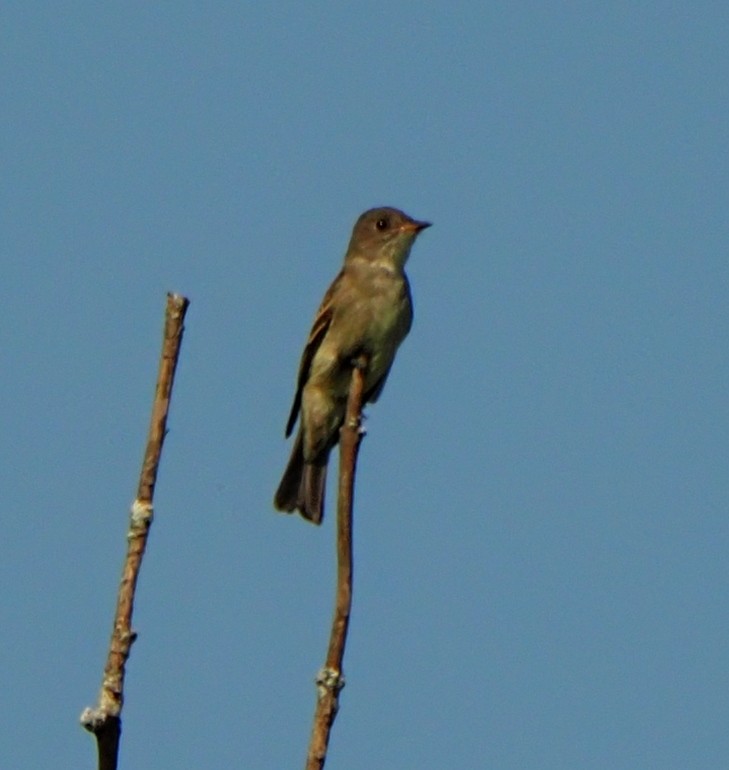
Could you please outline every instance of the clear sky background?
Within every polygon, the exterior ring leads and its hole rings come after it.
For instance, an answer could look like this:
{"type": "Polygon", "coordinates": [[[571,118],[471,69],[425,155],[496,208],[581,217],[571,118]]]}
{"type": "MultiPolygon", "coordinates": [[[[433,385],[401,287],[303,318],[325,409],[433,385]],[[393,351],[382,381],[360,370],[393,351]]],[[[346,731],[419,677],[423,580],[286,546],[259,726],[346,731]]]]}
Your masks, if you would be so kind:
{"type": "Polygon", "coordinates": [[[321,295],[337,271],[355,218],[371,205],[392,204],[435,224],[419,238],[409,263],[416,318],[379,403],[370,409],[360,459],[355,517],[355,596],[342,699],[327,767],[351,770],[729,768],[728,464],[729,414],[729,7],[726,3],[232,2],[184,3],[5,3],[1,18],[0,355],[2,534],[0,766],[17,770],[95,767],[95,743],[78,725],[79,712],[97,698],[153,394],[166,290],[190,296],[190,309],[156,498],[156,516],[137,595],[135,644],[128,671],[121,767],[134,770],[303,767],[315,699],[313,677],[325,658],[334,587],[333,488],[322,528],[273,512],[271,498],[290,449],[283,436],[301,350],[321,295]]]}

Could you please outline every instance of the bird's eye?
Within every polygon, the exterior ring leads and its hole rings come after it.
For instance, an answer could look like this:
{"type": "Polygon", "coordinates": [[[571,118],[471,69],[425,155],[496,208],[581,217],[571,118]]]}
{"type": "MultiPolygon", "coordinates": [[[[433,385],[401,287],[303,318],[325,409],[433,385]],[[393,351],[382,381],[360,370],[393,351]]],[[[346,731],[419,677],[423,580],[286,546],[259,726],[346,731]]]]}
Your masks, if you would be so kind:
{"type": "Polygon", "coordinates": [[[379,218],[376,223],[376,227],[379,231],[383,231],[387,229],[389,225],[388,219],[384,218],[379,218]]]}

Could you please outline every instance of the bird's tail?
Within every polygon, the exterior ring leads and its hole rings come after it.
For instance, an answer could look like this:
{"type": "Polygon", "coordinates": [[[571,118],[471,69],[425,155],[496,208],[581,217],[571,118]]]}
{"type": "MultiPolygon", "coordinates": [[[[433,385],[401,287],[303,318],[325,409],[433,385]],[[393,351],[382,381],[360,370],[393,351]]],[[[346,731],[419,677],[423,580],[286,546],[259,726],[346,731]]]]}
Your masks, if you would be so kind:
{"type": "Polygon", "coordinates": [[[298,510],[303,517],[315,524],[320,524],[323,517],[327,464],[327,459],[321,464],[309,464],[304,462],[302,437],[300,430],[294,444],[290,458],[274,498],[274,505],[277,510],[285,512],[291,512],[298,510]]]}

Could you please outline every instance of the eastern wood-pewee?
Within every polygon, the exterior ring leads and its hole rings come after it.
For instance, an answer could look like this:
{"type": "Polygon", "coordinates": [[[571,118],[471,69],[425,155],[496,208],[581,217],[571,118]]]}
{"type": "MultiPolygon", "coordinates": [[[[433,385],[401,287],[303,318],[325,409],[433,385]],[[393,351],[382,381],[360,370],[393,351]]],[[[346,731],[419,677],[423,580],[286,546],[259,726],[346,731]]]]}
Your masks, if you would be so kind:
{"type": "Polygon", "coordinates": [[[307,519],[317,524],[322,521],[327,465],[330,452],[339,440],[339,431],[344,419],[354,358],[364,353],[368,360],[363,403],[376,401],[382,390],[398,347],[409,331],[412,321],[412,304],[408,280],[404,268],[416,236],[431,223],[414,220],[401,211],[390,207],[370,209],[361,215],[355,224],[342,269],[326,293],[316,316],[301,359],[296,392],[286,428],[286,437],[290,436],[301,411],[301,420],[290,459],[274,498],[275,508],[287,512],[297,510],[307,519]]]}

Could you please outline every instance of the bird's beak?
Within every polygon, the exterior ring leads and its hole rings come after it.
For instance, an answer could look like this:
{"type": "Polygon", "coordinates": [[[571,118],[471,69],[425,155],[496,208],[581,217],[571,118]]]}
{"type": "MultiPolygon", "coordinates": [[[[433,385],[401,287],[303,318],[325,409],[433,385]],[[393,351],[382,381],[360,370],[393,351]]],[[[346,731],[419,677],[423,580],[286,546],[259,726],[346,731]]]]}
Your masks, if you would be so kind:
{"type": "Polygon", "coordinates": [[[407,232],[411,232],[418,233],[423,230],[431,226],[432,223],[423,221],[411,220],[401,225],[401,230],[407,232]]]}

